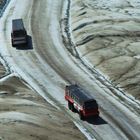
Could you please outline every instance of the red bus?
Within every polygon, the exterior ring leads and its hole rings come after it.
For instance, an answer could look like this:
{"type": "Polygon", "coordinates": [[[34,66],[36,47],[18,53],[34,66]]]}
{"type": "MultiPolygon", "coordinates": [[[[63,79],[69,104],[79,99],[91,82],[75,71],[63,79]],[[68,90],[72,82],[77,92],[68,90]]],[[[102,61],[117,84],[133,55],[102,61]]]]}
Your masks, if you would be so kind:
{"type": "Polygon", "coordinates": [[[79,114],[81,120],[83,120],[88,117],[91,116],[99,117],[97,116],[99,116],[98,105],[95,99],[80,87],[81,86],[75,85],[70,85],[65,87],[65,98],[68,102],[68,107],[72,112],[77,111],[79,114]]]}

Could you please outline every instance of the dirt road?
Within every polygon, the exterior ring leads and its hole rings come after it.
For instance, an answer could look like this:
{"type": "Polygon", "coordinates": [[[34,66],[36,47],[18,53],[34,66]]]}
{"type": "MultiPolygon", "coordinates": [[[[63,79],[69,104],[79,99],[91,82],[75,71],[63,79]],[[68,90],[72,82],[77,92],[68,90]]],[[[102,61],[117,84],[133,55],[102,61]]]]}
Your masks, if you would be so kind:
{"type": "Polygon", "coordinates": [[[112,140],[125,139],[136,139],[140,136],[138,130],[140,129],[139,118],[134,114],[129,111],[118,99],[113,97],[106,94],[107,90],[100,88],[97,81],[81,63],[81,62],[74,58],[70,54],[65,47],[62,40],[61,33],[60,24],[62,19],[63,7],[64,3],[67,8],[67,1],[58,0],[50,1],[52,0],[32,1],[24,0],[21,8],[21,1],[17,0],[15,6],[15,0],[12,0],[3,18],[1,23],[3,26],[1,29],[2,32],[5,29],[1,42],[5,47],[3,51],[3,56],[8,62],[10,69],[25,80],[35,90],[41,95],[50,103],[62,110],[69,115],[74,122],[88,134],[91,139],[97,138],[98,139],[112,140]],[[64,98],[64,89],[65,85],[74,82],[78,83],[81,85],[91,93],[97,100],[99,104],[101,114],[99,120],[91,120],[83,122],[79,118],[77,114],[74,114],[67,110],[67,104],[64,98]],[[11,47],[10,37],[11,27],[11,20],[14,18],[18,18],[23,17],[29,35],[31,36],[30,40],[30,44],[28,48],[20,48],[16,49],[11,47]]]}

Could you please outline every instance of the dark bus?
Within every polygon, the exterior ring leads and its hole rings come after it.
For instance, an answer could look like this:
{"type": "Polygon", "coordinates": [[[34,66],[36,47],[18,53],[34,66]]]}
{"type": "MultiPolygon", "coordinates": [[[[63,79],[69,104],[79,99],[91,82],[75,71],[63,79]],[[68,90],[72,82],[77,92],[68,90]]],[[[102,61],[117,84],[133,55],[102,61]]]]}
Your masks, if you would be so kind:
{"type": "Polygon", "coordinates": [[[11,38],[12,46],[14,47],[20,45],[24,45],[22,44],[27,45],[27,33],[24,27],[24,25],[22,19],[15,19],[13,20],[12,21],[12,27],[11,38]]]}
{"type": "Polygon", "coordinates": [[[78,111],[79,115],[81,120],[83,120],[88,117],[91,116],[97,117],[99,116],[98,105],[95,99],[93,99],[93,97],[80,87],[77,85],[69,85],[71,86],[66,86],[65,89],[65,98],[68,102],[68,108],[72,111],[76,111],[74,110],[78,111]]]}

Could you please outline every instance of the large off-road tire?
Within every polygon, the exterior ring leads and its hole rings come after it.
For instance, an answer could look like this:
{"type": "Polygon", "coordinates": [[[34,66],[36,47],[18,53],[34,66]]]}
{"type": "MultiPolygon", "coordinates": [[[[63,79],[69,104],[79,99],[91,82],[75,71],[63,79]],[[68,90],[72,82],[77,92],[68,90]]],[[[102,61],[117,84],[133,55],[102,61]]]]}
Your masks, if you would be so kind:
{"type": "Polygon", "coordinates": [[[71,110],[72,112],[76,112],[76,109],[75,109],[73,104],[71,104],[71,110]]]}
{"type": "Polygon", "coordinates": [[[79,116],[81,120],[85,120],[85,117],[84,117],[82,112],[79,112],[79,116]]]}
{"type": "Polygon", "coordinates": [[[72,105],[72,104],[69,100],[68,102],[68,107],[71,111],[72,105]]]}
{"type": "Polygon", "coordinates": [[[73,104],[69,101],[68,102],[68,107],[72,112],[76,112],[76,109],[75,109],[73,104]]]}
{"type": "Polygon", "coordinates": [[[13,43],[11,43],[13,48],[14,47],[16,46],[14,44],[12,40],[11,42],[13,43]]]}

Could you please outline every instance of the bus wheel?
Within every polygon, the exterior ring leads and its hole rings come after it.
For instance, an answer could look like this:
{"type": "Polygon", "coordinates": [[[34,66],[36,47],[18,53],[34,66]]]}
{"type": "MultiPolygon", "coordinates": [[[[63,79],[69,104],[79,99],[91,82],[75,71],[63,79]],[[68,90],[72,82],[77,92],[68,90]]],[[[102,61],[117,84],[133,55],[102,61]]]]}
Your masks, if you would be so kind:
{"type": "Polygon", "coordinates": [[[68,107],[71,111],[72,109],[72,105],[68,100],[68,107]]]}
{"type": "Polygon", "coordinates": [[[79,112],[79,116],[81,120],[84,120],[85,118],[82,113],[83,112],[79,112]]]}
{"type": "Polygon", "coordinates": [[[12,40],[12,47],[16,47],[15,46],[12,40]]]}
{"type": "Polygon", "coordinates": [[[73,104],[71,104],[71,110],[72,112],[76,112],[76,109],[75,109],[73,104]]]}

